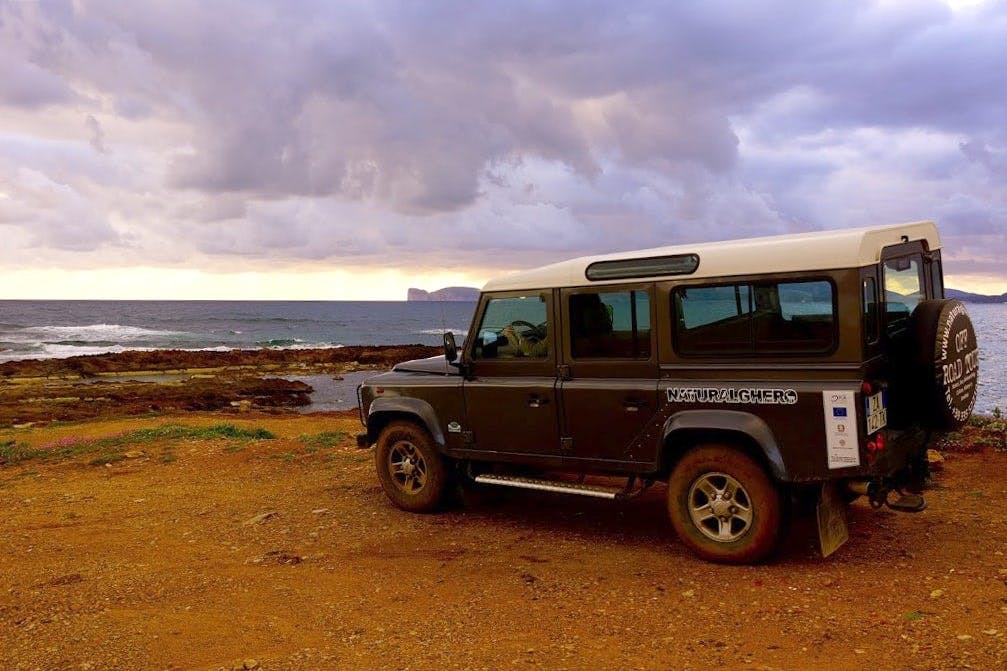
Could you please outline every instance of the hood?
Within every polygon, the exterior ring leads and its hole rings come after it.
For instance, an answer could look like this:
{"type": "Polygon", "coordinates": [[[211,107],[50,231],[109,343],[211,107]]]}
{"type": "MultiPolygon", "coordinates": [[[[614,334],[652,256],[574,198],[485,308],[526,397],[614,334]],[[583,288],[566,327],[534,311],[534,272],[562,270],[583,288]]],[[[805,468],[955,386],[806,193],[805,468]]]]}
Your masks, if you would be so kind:
{"type": "Polygon", "coordinates": [[[444,355],[440,355],[433,357],[408,361],[400,363],[394,366],[392,370],[396,372],[410,372],[445,375],[459,375],[458,368],[447,363],[446,359],[444,355]]]}

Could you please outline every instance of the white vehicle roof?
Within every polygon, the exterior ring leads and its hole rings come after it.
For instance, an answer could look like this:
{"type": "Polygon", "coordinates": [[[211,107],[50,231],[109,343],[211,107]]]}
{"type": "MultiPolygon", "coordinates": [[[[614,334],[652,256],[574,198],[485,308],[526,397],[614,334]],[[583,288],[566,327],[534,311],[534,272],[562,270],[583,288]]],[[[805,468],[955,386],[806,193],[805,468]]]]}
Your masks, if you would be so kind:
{"type": "Polygon", "coordinates": [[[491,280],[483,287],[483,291],[529,290],[558,287],[628,283],[657,279],[693,279],[758,274],[825,270],[860,267],[879,263],[882,247],[900,243],[905,235],[910,241],[926,239],[930,250],[940,249],[941,244],[936,225],[929,221],[918,222],[704,243],[671,246],[578,258],[510,274],[491,280]],[[700,258],[698,266],[694,273],[598,281],[587,280],[586,273],[588,266],[599,261],[612,261],[694,254],[700,258]]]}

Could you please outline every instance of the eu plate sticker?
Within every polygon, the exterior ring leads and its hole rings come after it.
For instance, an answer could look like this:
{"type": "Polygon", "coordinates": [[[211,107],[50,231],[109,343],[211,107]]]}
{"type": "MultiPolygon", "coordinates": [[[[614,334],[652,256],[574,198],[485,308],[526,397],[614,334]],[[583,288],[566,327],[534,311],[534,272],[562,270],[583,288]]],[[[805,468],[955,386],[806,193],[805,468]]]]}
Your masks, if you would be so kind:
{"type": "Polygon", "coordinates": [[[856,422],[855,403],[855,392],[846,390],[827,390],[822,392],[828,463],[828,469],[834,469],[860,466],[858,431],[856,422]]]}

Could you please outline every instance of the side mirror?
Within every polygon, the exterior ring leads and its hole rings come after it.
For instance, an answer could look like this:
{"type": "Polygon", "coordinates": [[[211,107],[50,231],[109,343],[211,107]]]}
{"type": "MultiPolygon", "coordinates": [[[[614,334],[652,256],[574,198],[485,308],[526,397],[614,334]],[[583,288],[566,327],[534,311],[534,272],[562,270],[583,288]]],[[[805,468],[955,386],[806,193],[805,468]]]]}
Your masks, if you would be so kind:
{"type": "Polygon", "coordinates": [[[453,332],[447,331],[443,337],[443,343],[445,358],[448,363],[454,363],[458,357],[458,349],[453,332]]]}

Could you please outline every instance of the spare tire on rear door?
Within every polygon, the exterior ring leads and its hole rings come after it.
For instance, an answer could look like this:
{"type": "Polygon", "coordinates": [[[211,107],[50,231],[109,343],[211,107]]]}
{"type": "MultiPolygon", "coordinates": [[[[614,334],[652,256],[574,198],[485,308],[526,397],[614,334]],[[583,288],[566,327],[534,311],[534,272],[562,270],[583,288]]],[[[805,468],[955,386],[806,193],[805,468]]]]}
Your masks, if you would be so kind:
{"type": "Polygon", "coordinates": [[[924,426],[939,430],[954,430],[962,426],[970,417],[976,401],[978,380],[978,350],[975,330],[964,305],[956,300],[924,300],[913,311],[913,330],[919,399],[920,404],[918,416],[924,426]]]}

